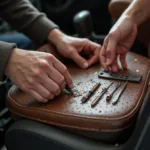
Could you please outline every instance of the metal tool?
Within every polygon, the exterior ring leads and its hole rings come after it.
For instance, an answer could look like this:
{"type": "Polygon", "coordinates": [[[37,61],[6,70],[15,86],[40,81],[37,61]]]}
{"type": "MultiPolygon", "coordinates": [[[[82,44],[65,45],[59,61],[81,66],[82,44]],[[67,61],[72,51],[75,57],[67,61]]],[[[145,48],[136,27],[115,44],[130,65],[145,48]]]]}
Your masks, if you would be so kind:
{"type": "Polygon", "coordinates": [[[73,95],[73,90],[72,89],[68,87],[68,86],[67,84],[64,90],[65,93],[68,94],[73,95]]]}
{"type": "Polygon", "coordinates": [[[96,97],[96,99],[92,102],[91,107],[93,107],[97,105],[97,104],[105,93],[106,93],[109,88],[113,83],[112,81],[109,85],[110,86],[108,86],[101,91],[100,95],[96,97]]]}
{"type": "Polygon", "coordinates": [[[114,97],[112,101],[112,104],[115,105],[118,101],[126,87],[128,83],[128,81],[126,81],[126,82],[120,90],[114,97]]]}
{"type": "Polygon", "coordinates": [[[108,95],[107,94],[106,100],[107,102],[110,101],[113,95],[120,86],[121,84],[119,81],[118,83],[113,91],[108,95]]]}
{"type": "Polygon", "coordinates": [[[86,95],[82,97],[81,102],[84,103],[88,101],[90,97],[94,94],[99,87],[100,85],[100,83],[96,83],[92,88],[89,92],[88,90],[88,93],[86,95]]]}
{"type": "Polygon", "coordinates": [[[120,80],[124,81],[135,82],[140,83],[140,82],[142,78],[142,76],[141,75],[137,75],[133,76],[133,75],[122,74],[109,72],[110,73],[101,71],[98,76],[98,77],[103,78],[117,80],[122,81],[120,80]]]}

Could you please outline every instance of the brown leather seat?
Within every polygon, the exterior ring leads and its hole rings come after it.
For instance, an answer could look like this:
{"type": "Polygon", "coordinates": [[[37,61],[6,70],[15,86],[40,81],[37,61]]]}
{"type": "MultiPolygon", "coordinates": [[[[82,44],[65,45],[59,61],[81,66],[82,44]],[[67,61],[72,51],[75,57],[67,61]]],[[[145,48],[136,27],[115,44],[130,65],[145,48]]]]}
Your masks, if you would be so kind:
{"type": "MultiPolygon", "coordinates": [[[[149,79],[149,60],[144,57],[138,55],[133,53],[130,53],[127,55],[128,69],[121,73],[135,75],[142,74],[142,80],[139,84],[137,83],[129,83],[126,89],[117,104],[113,106],[111,102],[109,103],[106,102],[106,94],[95,108],[91,108],[91,103],[98,95],[102,89],[108,85],[111,81],[107,79],[98,78],[98,73],[100,69],[99,64],[96,65],[86,70],[81,69],[73,64],[67,65],[76,86],[76,89],[84,95],[96,82],[100,82],[101,86],[98,90],[87,103],[81,105],[81,100],[82,96],[75,97],[68,95],[61,95],[52,100],[45,104],[39,103],[30,96],[19,89],[15,85],[11,88],[8,94],[8,98],[7,103],[10,111],[15,115],[34,120],[42,122],[48,124],[57,126],[62,127],[71,131],[77,132],[83,135],[89,136],[92,138],[104,140],[108,142],[114,142],[121,138],[122,134],[121,133],[126,131],[134,124],[140,107],[146,91],[149,79]]],[[[108,92],[112,91],[117,81],[110,87],[108,92]]]]}

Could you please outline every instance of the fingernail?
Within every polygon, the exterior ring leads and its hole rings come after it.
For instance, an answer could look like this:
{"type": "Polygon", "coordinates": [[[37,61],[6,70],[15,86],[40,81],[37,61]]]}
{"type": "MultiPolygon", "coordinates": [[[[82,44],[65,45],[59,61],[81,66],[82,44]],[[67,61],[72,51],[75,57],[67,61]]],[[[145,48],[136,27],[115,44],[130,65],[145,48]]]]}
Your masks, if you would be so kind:
{"type": "Polygon", "coordinates": [[[87,68],[88,67],[88,63],[87,62],[83,64],[83,68],[87,68]]]}

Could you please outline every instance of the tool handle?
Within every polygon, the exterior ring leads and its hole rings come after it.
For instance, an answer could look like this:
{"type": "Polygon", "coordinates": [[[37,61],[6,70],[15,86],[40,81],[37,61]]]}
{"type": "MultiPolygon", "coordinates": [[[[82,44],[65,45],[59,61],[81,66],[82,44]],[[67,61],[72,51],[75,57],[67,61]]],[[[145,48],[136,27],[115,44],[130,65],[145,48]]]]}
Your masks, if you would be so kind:
{"type": "Polygon", "coordinates": [[[88,92],[84,97],[83,95],[83,99],[82,97],[81,101],[83,103],[87,102],[89,98],[93,95],[95,91],[99,88],[100,84],[101,83],[96,83],[96,85],[94,85],[94,87],[89,91],[88,92]]]}
{"type": "Polygon", "coordinates": [[[97,105],[97,104],[100,100],[103,95],[107,92],[107,88],[104,88],[99,97],[98,95],[95,100],[92,102],[91,107],[93,107],[97,105]]]}
{"type": "Polygon", "coordinates": [[[127,81],[122,88],[114,98],[112,101],[112,104],[116,104],[118,101],[121,95],[125,89],[128,83],[128,81],[127,81]]]}

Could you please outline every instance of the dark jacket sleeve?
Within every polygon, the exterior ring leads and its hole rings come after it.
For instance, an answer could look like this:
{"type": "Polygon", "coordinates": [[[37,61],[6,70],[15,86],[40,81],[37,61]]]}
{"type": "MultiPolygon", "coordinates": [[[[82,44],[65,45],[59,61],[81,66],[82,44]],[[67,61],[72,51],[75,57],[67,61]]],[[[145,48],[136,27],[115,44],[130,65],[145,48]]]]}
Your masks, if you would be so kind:
{"type": "MultiPolygon", "coordinates": [[[[47,38],[50,31],[55,28],[57,28],[59,27],[55,24],[44,15],[46,14],[41,13],[35,8],[32,5],[28,0],[0,0],[0,17],[1,17],[8,22],[16,29],[20,32],[24,33],[25,34],[30,38],[35,41],[39,44],[42,44],[47,38]]],[[[4,79],[3,78],[5,68],[11,52],[12,50],[15,46],[15,44],[10,44],[2,42],[0,42],[0,80],[4,79]]]]}
{"type": "Polygon", "coordinates": [[[12,49],[16,47],[16,45],[12,43],[1,42],[0,40],[0,80],[1,82],[4,78],[4,74],[5,68],[7,64],[7,62],[11,53],[12,49]]]}
{"type": "Polygon", "coordinates": [[[8,22],[16,29],[20,32],[22,32],[32,39],[33,40],[40,44],[42,44],[47,38],[48,34],[53,28],[57,28],[58,26],[48,19],[45,15],[46,14],[41,13],[27,0],[0,0],[0,16],[5,20],[8,22]]]}

